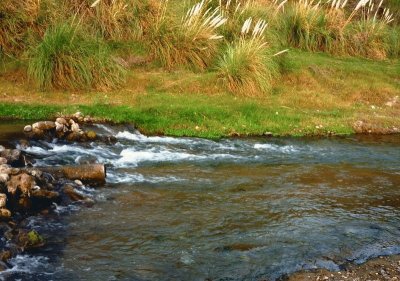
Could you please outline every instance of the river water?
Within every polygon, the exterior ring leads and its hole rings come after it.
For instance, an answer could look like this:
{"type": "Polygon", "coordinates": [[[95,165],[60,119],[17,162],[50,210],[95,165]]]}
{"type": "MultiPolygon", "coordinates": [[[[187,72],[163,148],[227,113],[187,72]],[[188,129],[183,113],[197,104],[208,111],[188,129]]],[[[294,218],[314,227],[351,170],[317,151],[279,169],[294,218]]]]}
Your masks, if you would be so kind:
{"type": "Polygon", "coordinates": [[[38,158],[37,166],[101,162],[108,165],[107,185],[102,189],[85,188],[81,191],[97,202],[92,208],[80,205],[58,206],[50,214],[32,218],[26,223],[44,233],[48,244],[43,250],[19,256],[11,261],[15,267],[3,273],[0,278],[9,280],[275,280],[298,270],[320,268],[339,270],[348,262],[361,263],[372,257],[400,253],[400,138],[396,136],[377,137],[313,138],[263,138],[212,140],[191,138],[147,137],[132,129],[98,126],[96,130],[115,135],[119,141],[113,145],[94,143],[86,145],[38,142],[25,150],[38,158]]]}

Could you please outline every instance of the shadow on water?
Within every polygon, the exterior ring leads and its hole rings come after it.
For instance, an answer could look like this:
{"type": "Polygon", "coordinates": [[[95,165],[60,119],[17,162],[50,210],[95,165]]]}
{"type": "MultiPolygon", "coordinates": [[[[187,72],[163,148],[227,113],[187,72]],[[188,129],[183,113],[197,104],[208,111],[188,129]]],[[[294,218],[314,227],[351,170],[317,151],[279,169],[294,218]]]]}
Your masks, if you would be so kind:
{"type": "Polygon", "coordinates": [[[276,138],[229,139],[217,141],[189,138],[147,137],[136,132],[101,126],[97,128],[117,136],[119,142],[113,146],[97,143],[87,145],[50,143],[33,143],[26,151],[39,157],[37,165],[71,164],[94,160],[109,165],[107,187],[97,190],[87,189],[97,203],[91,208],[64,209],[65,214],[53,220],[44,219],[35,225],[56,225],[53,232],[43,229],[51,242],[47,248],[31,257],[46,259],[42,267],[21,267],[19,272],[10,273],[11,278],[26,280],[140,280],[274,280],[289,273],[303,269],[324,268],[337,271],[349,262],[359,263],[376,256],[400,253],[400,138],[396,136],[355,136],[329,139],[313,138],[304,139],[276,138]]]}

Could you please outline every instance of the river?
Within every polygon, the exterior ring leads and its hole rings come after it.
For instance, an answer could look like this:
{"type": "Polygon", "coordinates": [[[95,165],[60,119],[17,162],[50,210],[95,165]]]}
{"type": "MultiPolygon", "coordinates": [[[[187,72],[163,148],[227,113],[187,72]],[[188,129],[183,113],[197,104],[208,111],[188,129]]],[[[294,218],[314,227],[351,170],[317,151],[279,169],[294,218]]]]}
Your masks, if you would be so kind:
{"type": "Polygon", "coordinates": [[[81,145],[61,143],[35,142],[25,150],[37,157],[37,166],[102,162],[108,165],[107,185],[99,189],[85,187],[81,192],[93,198],[97,202],[91,207],[81,205],[57,206],[48,214],[30,218],[27,223],[41,232],[48,242],[44,249],[16,257],[12,261],[14,267],[0,275],[5,280],[273,280],[302,269],[324,268],[339,271],[346,262],[361,263],[377,255],[400,254],[400,138],[396,136],[355,136],[328,138],[260,138],[226,139],[216,141],[192,138],[147,137],[132,129],[99,125],[95,130],[115,135],[119,141],[113,145],[94,143],[81,145]]]}

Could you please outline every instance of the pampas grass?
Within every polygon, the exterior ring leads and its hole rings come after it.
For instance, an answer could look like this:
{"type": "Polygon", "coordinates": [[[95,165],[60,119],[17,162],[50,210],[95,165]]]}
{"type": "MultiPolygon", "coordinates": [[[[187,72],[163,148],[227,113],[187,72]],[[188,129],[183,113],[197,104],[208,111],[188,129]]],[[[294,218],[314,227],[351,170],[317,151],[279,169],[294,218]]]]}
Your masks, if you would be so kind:
{"type": "Polygon", "coordinates": [[[153,56],[159,60],[166,68],[170,69],[178,65],[186,65],[196,69],[203,70],[210,65],[211,61],[218,51],[218,42],[224,37],[218,33],[218,29],[227,21],[220,12],[220,7],[214,9],[208,6],[208,1],[204,0],[194,5],[188,10],[179,23],[176,23],[164,12],[153,28],[149,35],[149,45],[152,51],[153,56]]]}
{"type": "Polygon", "coordinates": [[[218,76],[230,91],[244,95],[255,96],[267,92],[271,86],[271,82],[277,71],[277,66],[274,60],[268,45],[264,37],[264,32],[267,26],[266,21],[260,20],[253,24],[253,21],[250,17],[243,25],[241,31],[241,37],[228,45],[226,50],[219,60],[217,67],[218,76]]]}

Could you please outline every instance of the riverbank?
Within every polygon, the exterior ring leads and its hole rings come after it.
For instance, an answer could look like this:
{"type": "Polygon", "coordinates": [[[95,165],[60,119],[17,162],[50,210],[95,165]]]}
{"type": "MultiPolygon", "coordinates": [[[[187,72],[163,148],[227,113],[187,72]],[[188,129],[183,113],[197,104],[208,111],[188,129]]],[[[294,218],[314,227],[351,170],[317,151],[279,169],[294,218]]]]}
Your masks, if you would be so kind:
{"type": "Polygon", "coordinates": [[[293,136],[363,133],[392,133],[398,131],[400,122],[400,66],[398,61],[375,61],[353,58],[335,58],[328,55],[291,50],[282,64],[282,76],[275,81],[271,93],[254,97],[239,96],[226,92],[214,72],[198,73],[182,70],[167,72],[153,66],[135,68],[130,71],[127,86],[117,91],[105,92],[39,92],[34,88],[18,65],[7,64],[0,73],[0,119],[47,119],[60,114],[69,114],[77,111],[114,122],[133,122],[139,130],[148,135],[193,136],[211,138],[260,135],[293,136]]]}
{"type": "Polygon", "coordinates": [[[395,255],[393,256],[389,256],[381,257],[367,261],[366,263],[359,265],[349,264],[343,271],[333,272],[319,269],[314,272],[306,272],[296,273],[285,280],[290,281],[299,281],[324,280],[329,281],[350,280],[365,281],[369,280],[384,281],[393,281],[400,280],[400,255],[395,255]]]}

